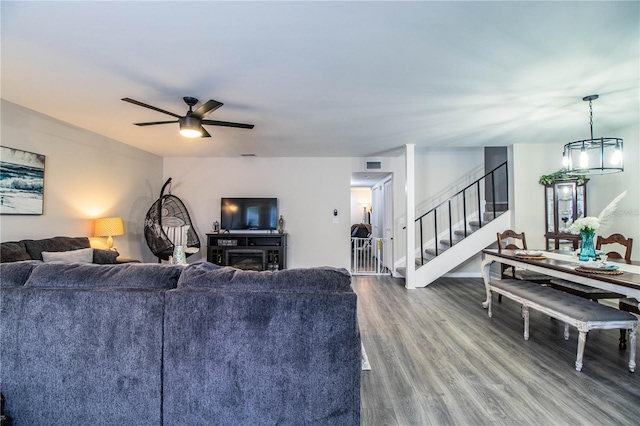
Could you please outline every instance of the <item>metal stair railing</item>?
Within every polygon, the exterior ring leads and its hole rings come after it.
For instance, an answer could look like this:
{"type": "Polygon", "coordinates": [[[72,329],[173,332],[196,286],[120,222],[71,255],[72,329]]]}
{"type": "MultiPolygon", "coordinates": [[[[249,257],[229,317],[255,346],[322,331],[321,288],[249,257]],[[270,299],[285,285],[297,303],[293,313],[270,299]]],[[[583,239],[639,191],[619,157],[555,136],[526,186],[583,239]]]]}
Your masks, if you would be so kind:
{"type": "Polygon", "coordinates": [[[463,236],[459,241],[469,236],[469,219],[477,215],[479,228],[483,226],[482,201],[486,200],[484,188],[490,185],[493,220],[497,217],[497,204],[509,203],[508,198],[508,173],[506,161],[489,172],[420,216],[415,220],[419,234],[418,238],[420,250],[420,265],[425,265],[425,241],[435,240],[435,257],[441,253],[438,247],[440,235],[448,232],[449,247],[454,246],[454,226],[462,222],[463,236]],[[500,195],[504,195],[504,201],[496,202],[496,177],[497,173],[504,173],[505,179],[505,187],[500,195]],[[446,220],[443,227],[442,220],[439,228],[439,217],[444,213],[446,220]],[[467,211],[470,206],[474,206],[472,210],[467,211]],[[471,203],[466,200],[471,198],[471,203]]]}

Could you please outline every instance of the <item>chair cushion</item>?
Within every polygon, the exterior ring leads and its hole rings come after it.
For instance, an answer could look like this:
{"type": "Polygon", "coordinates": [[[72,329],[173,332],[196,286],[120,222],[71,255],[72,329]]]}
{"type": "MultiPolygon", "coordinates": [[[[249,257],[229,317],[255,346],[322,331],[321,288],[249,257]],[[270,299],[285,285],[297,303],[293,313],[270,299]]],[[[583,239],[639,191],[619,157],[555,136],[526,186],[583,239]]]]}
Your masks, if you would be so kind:
{"type": "Polygon", "coordinates": [[[637,318],[632,314],[580,297],[560,291],[555,289],[530,282],[518,280],[499,280],[497,281],[491,281],[491,285],[509,292],[524,299],[549,308],[556,312],[561,313],[580,321],[637,321],[637,318]]]}
{"type": "Polygon", "coordinates": [[[573,282],[560,279],[552,279],[550,282],[553,287],[559,290],[561,290],[586,297],[602,299],[609,298],[620,298],[622,295],[598,288],[573,282]]]}
{"type": "Polygon", "coordinates": [[[526,270],[522,270],[516,269],[516,279],[522,280],[533,281],[541,281],[548,282],[551,278],[550,276],[535,272],[526,270]]]}
{"type": "Polygon", "coordinates": [[[640,315],[640,309],[638,306],[639,303],[637,299],[633,298],[623,298],[619,300],[619,309],[629,312],[632,312],[637,314],[640,315]]]}

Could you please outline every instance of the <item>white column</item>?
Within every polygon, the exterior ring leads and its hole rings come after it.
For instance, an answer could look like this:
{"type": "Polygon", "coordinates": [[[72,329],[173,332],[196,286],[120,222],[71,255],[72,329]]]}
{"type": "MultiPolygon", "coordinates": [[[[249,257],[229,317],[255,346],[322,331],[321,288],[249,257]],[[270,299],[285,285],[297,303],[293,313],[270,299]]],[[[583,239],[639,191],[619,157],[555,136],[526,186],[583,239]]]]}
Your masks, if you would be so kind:
{"type": "Polygon", "coordinates": [[[405,144],[405,187],[406,209],[406,264],[405,287],[409,289],[415,289],[416,272],[415,269],[415,144],[405,144]]]}

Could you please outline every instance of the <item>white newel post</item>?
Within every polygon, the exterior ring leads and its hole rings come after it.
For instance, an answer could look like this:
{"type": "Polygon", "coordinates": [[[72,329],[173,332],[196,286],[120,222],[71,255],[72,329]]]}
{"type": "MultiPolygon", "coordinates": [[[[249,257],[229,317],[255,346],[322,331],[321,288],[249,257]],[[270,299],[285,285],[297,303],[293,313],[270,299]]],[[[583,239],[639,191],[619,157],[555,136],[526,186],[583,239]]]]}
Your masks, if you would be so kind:
{"type": "Polygon", "coordinates": [[[405,252],[406,264],[405,287],[409,289],[416,289],[415,280],[416,280],[415,261],[415,227],[415,144],[405,144],[405,170],[406,174],[405,179],[406,215],[406,245],[405,252]]]}

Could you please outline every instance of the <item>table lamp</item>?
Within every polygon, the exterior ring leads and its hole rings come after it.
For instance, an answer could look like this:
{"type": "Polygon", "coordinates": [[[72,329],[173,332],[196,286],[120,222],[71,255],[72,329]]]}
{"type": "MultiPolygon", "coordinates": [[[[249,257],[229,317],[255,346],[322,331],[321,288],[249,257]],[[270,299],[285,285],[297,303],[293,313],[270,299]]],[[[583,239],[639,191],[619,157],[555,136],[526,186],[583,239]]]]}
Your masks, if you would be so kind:
{"type": "Polygon", "coordinates": [[[95,229],[94,236],[99,237],[107,236],[107,250],[116,250],[113,247],[113,236],[119,236],[124,235],[123,221],[121,217],[112,217],[108,218],[100,218],[95,221],[95,229]]]}

